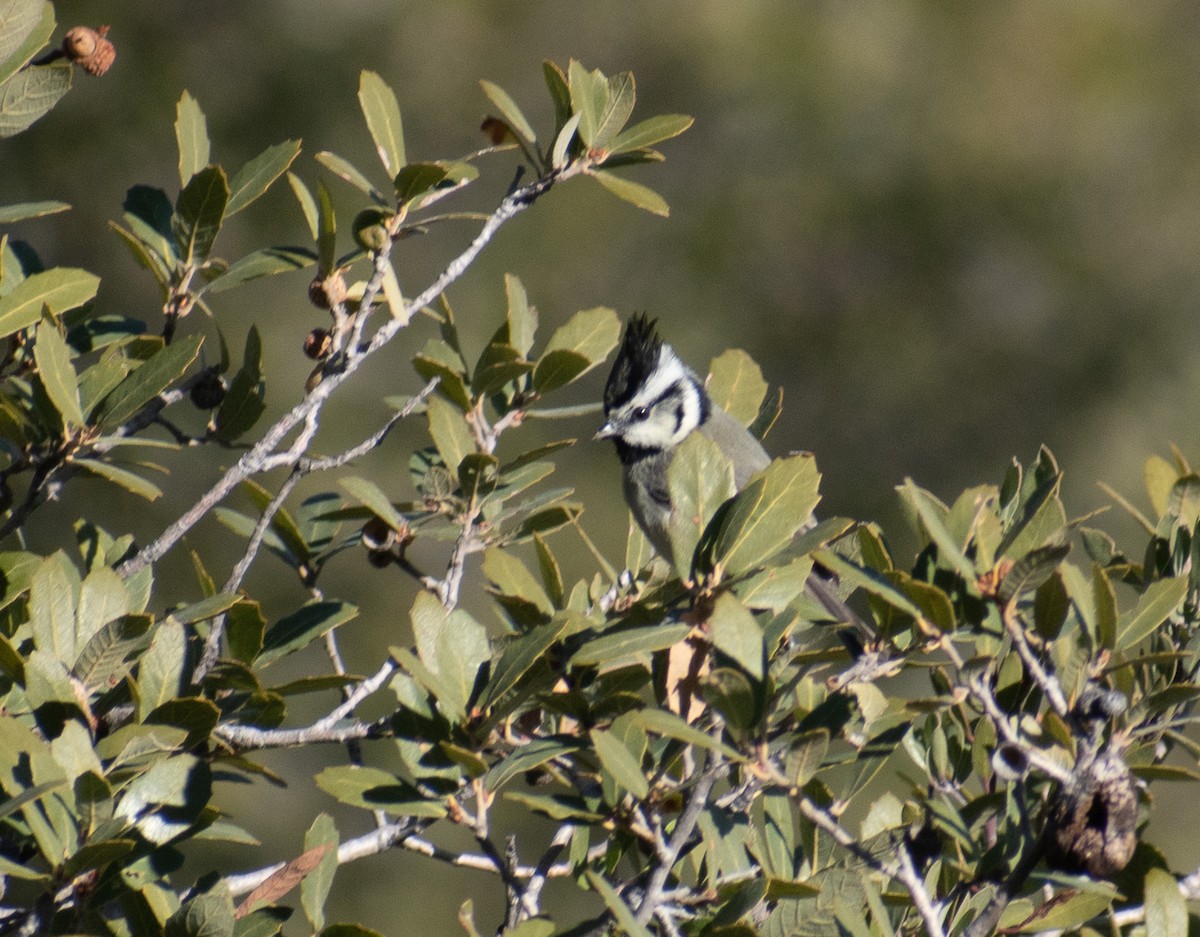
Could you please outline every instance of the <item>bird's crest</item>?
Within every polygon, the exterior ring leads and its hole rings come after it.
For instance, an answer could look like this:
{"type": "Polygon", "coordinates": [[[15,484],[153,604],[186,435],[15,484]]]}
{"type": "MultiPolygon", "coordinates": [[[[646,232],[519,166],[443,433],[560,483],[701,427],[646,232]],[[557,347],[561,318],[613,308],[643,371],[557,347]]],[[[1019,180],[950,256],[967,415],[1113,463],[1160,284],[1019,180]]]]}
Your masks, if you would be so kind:
{"type": "Polygon", "coordinates": [[[644,314],[636,314],[628,321],[619,350],[604,391],[604,411],[609,412],[627,402],[647,380],[657,366],[662,348],[662,342],[656,331],[656,320],[650,319],[644,314]]]}

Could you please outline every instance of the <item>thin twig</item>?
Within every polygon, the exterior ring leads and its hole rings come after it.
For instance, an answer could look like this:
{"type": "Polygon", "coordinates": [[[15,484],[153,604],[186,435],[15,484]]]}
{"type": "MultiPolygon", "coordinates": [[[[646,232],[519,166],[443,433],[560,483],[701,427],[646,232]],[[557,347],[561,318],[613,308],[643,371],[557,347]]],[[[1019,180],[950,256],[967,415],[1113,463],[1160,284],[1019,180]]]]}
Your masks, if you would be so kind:
{"type": "Polygon", "coordinates": [[[349,716],[360,703],[381,687],[384,683],[397,669],[395,662],[390,659],[383,663],[375,674],[359,683],[346,696],[345,701],[324,717],[313,724],[312,728],[317,731],[327,731],[349,716]]]}
{"type": "Polygon", "coordinates": [[[1070,708],[1057,677],[1047,671],[1042,665],[1030,646],[1023,627],[1017,619],[1015,599],[1008,602],[1002,610],[1001,618],[1018,654],[1030,675],[1042,691],[1047,700],[1058,716],[1064,720],[1069,718],[1070,708]]]}

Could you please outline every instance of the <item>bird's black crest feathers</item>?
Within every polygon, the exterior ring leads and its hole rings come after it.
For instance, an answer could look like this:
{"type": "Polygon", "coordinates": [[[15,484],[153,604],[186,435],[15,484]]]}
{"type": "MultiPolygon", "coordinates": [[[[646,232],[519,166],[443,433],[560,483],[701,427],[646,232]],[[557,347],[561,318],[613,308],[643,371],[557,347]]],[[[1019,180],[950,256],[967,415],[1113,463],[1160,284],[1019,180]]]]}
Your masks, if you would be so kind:
{"type": "Polygon", "coordinates": [[[606,413],[628,401],[644,383],[656,367],[660,354],[662,342],[656,331],[656,320],[649,319],[644,313],[632,317],[626,326],[622,342],[608,379],[604,393],[604,405],[606,413]]]}

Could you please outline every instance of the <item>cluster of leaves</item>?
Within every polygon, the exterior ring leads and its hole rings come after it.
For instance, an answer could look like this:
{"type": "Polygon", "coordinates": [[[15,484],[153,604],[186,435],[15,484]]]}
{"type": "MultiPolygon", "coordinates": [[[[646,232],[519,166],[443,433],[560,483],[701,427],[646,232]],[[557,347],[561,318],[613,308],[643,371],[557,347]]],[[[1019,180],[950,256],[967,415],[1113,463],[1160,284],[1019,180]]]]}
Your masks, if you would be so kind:
{"type": "MultiPolygon", "coordinates": [[[[0,241],[1,480],[26,479],[22,499],[8,502],[4,535],[23,533],[36,508],[83,468],[147,498],[159,489],[112,455],[126,446],[230,443],[252,431],[265,410],[259,334],[252,329],[235,376],[222,340],[219,364],[198,366],[204,336],[174,333],[185,313],[222,288],[316,264],[311,296],[329,309],[333,324],[299,412],[311,414],[363,356],[422,312],[438,331],[411,360],[426,388],[400,411],[422,414],[428,437],[394,492],[353,474],[296,505],[247,476],[275,464],[301,473],[345,464],[271,449],[296,423],[275,423],[234,467],[254,513],[209,505],[219,519],[247,539],[247,564],[262,545],[295,572],[299,606],[275,616],[242,590],[239,572],[222,585],[206,568],[230,557],[196,558],[197,587],[158,584],[129,532],[76,523],[74,553],[0,552],[0,932],[270,936],[295,915],[284,899],[296,885],[307,929],[331,935],[370,934],[362,925],[326,924],[326,902],[341,862],[390,845],[493,872],[506,902],[504,933],[536,937],[562,932],[832,934],[967,933],[1011,870],[1036,859],[1052,802],[1091,744],[1101,744],[1143,782],[1195,782],[1200,478],[1183,459],[1147,463],[1152,519],[1130,508],[1149,536],[1137,562],[1085,518],[1071,520],[1060,498],[1061,473],[1049,451],[946,504],[909,481],[898,490],[919,546],[913,563],[899,563],[879,527],[835,518],[812,525],[821,479],[810,455],[778,458],[738,491],[720,449],[696,435],[679,448],[670,468],[672,569],[633,527],[620,563],[594,552],[596,572],[572,581],[557,560],[553,538],[586,535],[570,488],[543,487],[566,440],[522,445],[528,421],[586,415],[546,404],[553,393],[591,373],[616,346],[620,323],[611,309],[582,310],[546,334],[519,278],[505,278],[506,305],[482,351],[468,353],[444,294],[417,308],[401,295],[388,254],[411,231],[457,217],[425,211],[475,178],[482,153],[516,149],[538,178],[505,212],[573,174],[590,177],[637,206],[665,214],[661,197],[611,170],[661,158],[652,146],[687,129],[690,118],[666,115],[632,124],[633,76],[606,76],[574,62],[543,71],[554,109],[553,131],[541,139],[508,93],[486,81],[493,148],[454,161],[409,162],[396,96],[375,73],[362,73],[358,100],[389,184],[382,186],[335,153],[315,158],[369,200],[353,226],[358,246],[339,256],[332,197],[289,173],[300,144],[274,145],[232,175],[212,163],[203,113],[186,93],[176,113],[181,192],[134,186],[116,231],[163,290],[160,338],[137,321],[93,313],[98,278],[80,269],[43,269],[29,245],[0,241]],[[199,843],[253,844],[255,835],[228,817],[216,779],[279,781],[256,757],[259,749],[379,739],[314,778],[332,800],[361,810],[371,833],[347,838],[324,813],[314,819],[293,862],[255,874],[182,872],[199,843]],[[380,670],[368,680],[344,672],[336,636],[359,610],[321,592],[326,564],[362,556],[411,587],[411,640],[379,651],[380,670]],[[228,264],[212,253],[220,228],[286,173],[309,226],[313,248],[264,248],[228,264]],[[1094,685],[1121,692],[1129,705],[1094,737],[1082,737],[1071,707],[1094,685]],[[553,828],[552,846],[534,854],[524,838],[498,846],[489,812],[498,797],[529,822],[553,828]],[[593,895],[594,918],[574,923],[541,904],[541,884],[553,875],[593,895]],[[458,604],[477,557],[500,626],[488,628],[458,604]],[[327,671],[282,683],[271,665],[299,651],[325,646],[327,671]],[[289,699],[299,693],[335,696],[324,719],[287,727],[289,699]],[[466,828],[479,852],[454,854],[421,837],[437,824],[466,828]],[[861,620],[851,624],[813,597],[818,583],[858,602],[861,620]],[[163,415],[186,398],[213,415],[191,435],[163,415]],[[360,723],[354,707],[377,690],[390,702],[385,719],[360,723]],[[413,540],[428,541],[443,567],[421,570],[408,553],[413,540]],[[369,339],[364,330],[379,294],[392,314],[369,339]],[[347,287],[344,276],[361,262],[370,272],[347,287]]],[[[1156,933],[1183,933],[1189,921],[1178,881],[1150,843],[1111,882],[1042,864],[1029,887],[1006,907],[999,926],[1018,931],[1081,928],[1113,908],[1156,933]]],[[[753,360],[734,350],[713,360],[707,386],[714,403],[764,436],[781,409],[753,360]]],[[[477,933],[469,904],[460,923],[477,933]]]]}
{"type": "MultiPolygon", "coordinates": [[[[23,131],[51,110],[70,89],[72,82],[72,65],[66,61],[32,62],[48,41],[56,28],[54,5],[44,0],[5,0],[0,5],[0,138],[12,136],[23,131]]],[[[36,214],[55,209],[54,203],[42,204],[36,214]]],[[[29,217],[28,212],[22,212],[19,217],[29,217]]],[[[12,217],[0,216],[5,220],[16,220],[12,217]]]]}

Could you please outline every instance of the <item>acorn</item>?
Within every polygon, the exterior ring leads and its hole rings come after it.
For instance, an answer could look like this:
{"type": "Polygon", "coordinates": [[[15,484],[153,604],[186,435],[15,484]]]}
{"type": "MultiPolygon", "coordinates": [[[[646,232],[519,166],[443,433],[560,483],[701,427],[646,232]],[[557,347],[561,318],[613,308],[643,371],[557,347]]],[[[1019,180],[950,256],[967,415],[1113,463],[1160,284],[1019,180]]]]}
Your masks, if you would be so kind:
{"type": "Polygon", "coordinates": [[[308,289],[308,294],[311,302],[320,309],[329,309],[343,302],[347,295],[346,283],[340,271],[335,271],[327,276],[318,275],[311,282],[308,289]]]}
{"type": "Polygon", "coordinates": [[[362,526],[360,533],[361,542],[368,551],[375,553],[390,551],[398,539],[396,531],[381,518],[373,517],[362,526]]]}
{"type": "Polygon", "coordinates": [[[313,360],[321,360],[328,356],[332,343],[331,333],[325,328],[314,328],[306,335],[303,346],[304,354],[313,360]]]}
{"type": "Polygon", "coordinates": [[[359,212],[355,217],[352,224],[352,233],[357,244],[365,250],[377,252],[386,249],[390,240],[388,225],[392,216],[388,213],[378,208],[368,208],[359,212]]]}
{"type": "Polygon", "coordinates": [[[97,76],[103,75],[111,66],[115,58],[115,47],[106,37],[110,27],[105,25],[96,29],[80,26],[68,30],[64,37],[62,46],[63,54],[90,74],[97,76]]]}
{"type": "Polygon", "coordinates": [[[204,373],[191,388],[189,395],[192,404],[202,410],[210,410],[220,406],[225,397],[227,389],[224,379],[214,371],[210,370],[204,373]]]}

